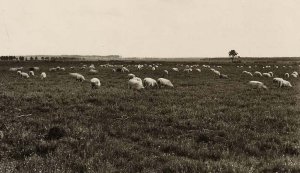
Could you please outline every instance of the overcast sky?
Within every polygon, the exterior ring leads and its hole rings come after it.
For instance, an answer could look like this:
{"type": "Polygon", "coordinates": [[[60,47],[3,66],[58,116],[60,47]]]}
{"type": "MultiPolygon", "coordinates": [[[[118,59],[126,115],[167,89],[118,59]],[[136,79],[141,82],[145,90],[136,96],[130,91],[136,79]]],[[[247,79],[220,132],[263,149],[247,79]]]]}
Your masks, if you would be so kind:
{"type": "Polygon", "coordinates": [[[242,56],[300,56],[300,0],[0,0],[0,55],[43,54],[69,54],[96,55],[119,54],[123,56],[160,57],[212,57],[227,56],[229,49],[235,49],[242,56]]]}

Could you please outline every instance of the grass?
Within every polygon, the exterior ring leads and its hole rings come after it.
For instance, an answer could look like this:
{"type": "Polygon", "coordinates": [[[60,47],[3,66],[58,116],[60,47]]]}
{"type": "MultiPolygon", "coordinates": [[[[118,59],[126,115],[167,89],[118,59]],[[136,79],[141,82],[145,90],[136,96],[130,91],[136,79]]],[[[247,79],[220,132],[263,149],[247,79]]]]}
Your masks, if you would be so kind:
{"type": "MultiPolygon", "coordinates": [[[[195,71],[188,74],[182,72],[176,73],[169,70],[180,63],[165,62],[155,71],[148,69],[137,71],[131,66],[134,62],[127,62],[132,73],[142,78],[149,77],[156,79],[164,76],[172,81],[175,89],[151,89],[140,92],[131,91],[127,89],[127,74],[113,73],[110,69],[98,67],[101,62],[94,63],[100,74],[89,74],[87,70],[69,70],[70,66],[82,66],[83,62],[0,62],[0,129],[5,134],[0,144],[0,172],[155,172],[296,172],[300,171],[299,119],[298,96],[298,79],[290,79],[294,88],[278,88],[272,83],[272,79],[262,78],[251,78],[242,76],[241,72],[247,68],[241,69],[229,63],[224,63],[221,72],[229,75],[230,79],[220,79],[207,69],[202,68],[201,74],[195,71]],[[25,69],[31,66],[38,66],[47,73],[47,79],[43,81],[37,77],[28,79],[21,79],[13,72],[8,71],[9,67],[24,66],[25,69]],[[102,85],[100,89],[92,90],[88,82],[80,83],[68,75],[69,72],[78,72],[84,75],[88,80],[94,77],[99,77],[102,85]],[[270,89],[266,91],[249,88],[246,83],[250,80],[259,80],[265,83],[270,89]],[[64,72],[48,72],[49,67],[63,66],[68,69],[64,72]],[[167,68],[171,73],[166,77],[162,71],[167,68]],[[50,135],[59,136],[53,138],[49,137],[49,131],[54,128],[50,135]]],[[[246,70],[253,72],[257,70],[263,72],[273,71],[275,75],[282,76],[285,72],[299,71],[299,67],[294,65],[294,68],[263,69],[260,63],[258,67],[246,70]]],[[[89,61],[83,63],[90,65],[89,61]]]]}

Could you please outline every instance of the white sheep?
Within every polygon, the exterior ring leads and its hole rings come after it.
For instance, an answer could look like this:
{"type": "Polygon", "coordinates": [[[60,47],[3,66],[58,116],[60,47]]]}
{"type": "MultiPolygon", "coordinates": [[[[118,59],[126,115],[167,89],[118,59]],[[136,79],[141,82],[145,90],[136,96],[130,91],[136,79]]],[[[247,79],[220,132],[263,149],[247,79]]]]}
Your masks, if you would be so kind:
{"type": "Polygon", "coordinates": [[[93,78],[90,80],[92,89],[95,89],[100,87],[101,85],[100,80],[97,78],[93,78]]]}
{"type": "Polygon", "coordinates": [[[159,78],[157,81],[159,87],[163,86],[172,87],[173,89],[174,86],[171,82],[170,80],[163,78],[159,78]]]}
{"type": "Polygon", "coordinates": [[[299,77],[294,73],[292,73],[291,76],[295,78],[299,77]]]}
{"type": "Polygon", "coordinates": [[[199,68],[197,68],[196,71],[201,72],[201,69],[199,68]]]}
{"type": "Polygon", "coordinates": [[[76,81],[85,81],[85,80],[84,76],[78,73],[69,73],[70,75],[76,78],[76,81]]]}
{"type": "Polygon", "coordinates": [[[242,74],[247,74],[245,75],[253,76],[251,72],[245,71],[243,71],[242,74]]]}
{"type": "Polygon", "coordinates": [[[20,74],[22,78],[29,78],[29,75],[27,73],[23,72],[20,73],[22,74],[20,74]]]}
{"type": "Polygon", "coordinates": [[[137,77],[133,74],[128,74],[128,78],[131,79],[135,77],[137,77]]]}
{"type": "Polygon", "coordinates": [[[127,67],[122,67],[121,71],[124,73],[125,72],[129,72],[129,69],[125,68],[127,67]]]}
{"type": "Polygon", "coordinates": [[[254,76],[262,77],[262,76],[261,72],[257,71],[255,71],[254,74],[254,76]]]}
{"type": "Polygon", "coordinates": [[[271,73],[263,73],[262,75],[265,77],[270,77],[268,78],[273,77],[269,74],[271,73]]]}
{"type": "Polygon", "coordinates": [[[289,78],[289,73],[285,73],[284,76],[287,78],[289,78]]]}
{"type": "Polygon", "coordinates": [[[40,76],[42,80],[46,78],[46,73],[44,72],[42,72],[40,76]]]}
{"type": "Polygon", "coordinates": [[[128,81],[128,87],[129,89],[138,90],[144,89],[143,83],[141,79],[137,77],[135,77],[131,79],[128,81]]]}
{"type": "Polygon", "coordinates": [[[274,74],[273,72],[272,72],[268,72],[273,78],[274,74]]]}
{"type": "Polygon", "coordinates": [[[94,74],[98,73],[98,71],[94,69],[90,69],[89,72],[90,73],[94,74]]]}
{"type": "Polygon", "coordinates": [[[152,71],[155,71],[157,69],[154,67],[152,67],[152,71]]]}
{"type": "Polygon", "coordinates": [[[292,87],[291,83],[290,82],[285,80],[281,80],[280,82],[279,80],[279,85],[280,89],[282,87],[292,87]]]}
{"type": "Polygon", "coordinates": [[[254,88],[258,88],[261,89],[259,88],[268,89],[267,86],[265,86],[262,82],[256,81],[249,81],[249,83],[248,84],[254,88]]]}
{"type": "Polygon", "coordinates": [[[29,71],[29,75],[34,76],[34,72],[33,71],[29,71]]]}
{"type": "Polygon", "coordinates": [[[151,78],[144,78],[143,83],[146,89],[147,88],[158,87],[158,83],[156,82],[157,81],[151,78]]]}
{"type": "Polygon", "coordinates": [[[221,75],[220,73],[219,78],[228,79],[229,79],[228,75],[222,74],[221,75]]]}
{"type": "Polygon", "coordinates": [[[173,71],[178,72],[179,72],[179,69],[177,68],[172,68],[173,71]]]}
{"type": "Polygon", "coordinates": [[[164,72],[167,76],[169,72],[166,70],[164,70],[164,72]]]}

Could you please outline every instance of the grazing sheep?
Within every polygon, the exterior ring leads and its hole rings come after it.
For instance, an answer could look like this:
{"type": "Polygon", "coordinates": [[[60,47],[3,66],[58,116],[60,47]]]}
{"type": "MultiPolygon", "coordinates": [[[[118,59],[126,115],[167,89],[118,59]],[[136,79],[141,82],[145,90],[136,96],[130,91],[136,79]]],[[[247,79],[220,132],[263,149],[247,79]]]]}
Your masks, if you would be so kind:
{"type": "Polygon", "coordinates": [[[128,78],[131,79],[135,77],[137,77],[133,74],[128,74],[128,78]]]}
{"type": "Polygon", "coordinates": [[[127,67],[122,67],[121,71],[124,73],[125,72],[129,72],[129,69],[125,68],[127,67]]]}
{"type": "Polygon", "coordinates": [[[34,76],[34,72],[33,71],[29,71],[29,75],[34,76]]]}
{"type": "Polygon", "coordinates": [[[145,87],[145,88],[158,87],[158,83],[156,82],[157,81],[151,78],[144,78],[143,83],[145,87]]]}
{"type": "Polygon", "coordinates": [[[274,76],[273,72],[268,72],[271,76],[272,78],[274,76]]]}
{"type": "Polygon", "coordinates": [[[49,68],[49,70],[50,72],[55,71],[58,69],[56,68],[49,68]]]}
{"type": "Polygon", "coordinates": [[[291,75],[292,76],[295,78],[297,78],[299,76],[298,72],[294,71],[291,75]]]}
{"type": "Polygon", "coordinates": [[[256,71],[254,72],[254,76],[262,77],[263,75],[260,73],[262,72],[256,71]]]}
{"type": "Polygon", "coordinates": [[[168,75],[169,72],[166,70],[164,70],[164,73],[168,75]]]}
{"type": "Polygon", "coordinates": [[[265,86],[262,82],[256,81],[249,81],[249,83],[248,84],[254,88],[259,88],[257,89],[263,88],[264,89],[268,89],[267,86],[265,86]]]}
{"type": "Polygon", "coordinates": [[[188,73],[192,71],[191,70],[189,67],[188,69],[184,69],[183,71],[188,73]]]}
{"type": "Polygon", "coordinates": [[[284,80],[279,81],[279,85],[280,89],[282,87],[292,87],[291,83],[290,82],[283,79],[284,80]]]}
{"type": "Polygon", "coordinates": [[[159,87],[163,86],[172,87],[173,88],[174,87],[170,80],[163,78],[159,78],[157,81],[159,87]]]}
{"type": "Polygon", "coordinates": [[[90,80],[92,89],[95,89],[100,87],[101,85],[100,80],[97,78],[93,78],[90,80]]]}
{"type": "Polygon", "coordinates": [[[279,84],[280,82],[281,81],[284,79],[280,78],[273,78],[273,83],[275,83],[279,84]]]}
{"type": "Polygon", "coordinates": [[[157,69],[154,67],[152,67],[152,71],[155,71],[157,69]]]}
{"type": "Polygon", "coordinates": [[[10,68],[9,71],[18,71],[18,69],[16,68],[10,68]]]}
{"type": "Polygon", "coordinates": [[[98,71],[94,69],[90,69],[89,72],[90,73],[94,74],[98,73],[98,71]]]}
{"type": "Polygon", "coordinates": [[[44,72],[42,72],[40,76],[42,80],[46,78],[46,73],[44,72]]]}
{"type": "Polygon", "coordinates": [[[214,69],[210,69],[217,75],[220,76],[221,73],[218,71],[214,69]]]}
{"type": "Polygon", "coordinates": [[[294,73],[292,73],[291,76],[295,78],[299,77],[294,73]]]}
{"type": "Polygon", "coordinates": [[[172,68],[173,71],[178,72],[179,72],[179,69],[177,68],[172,68]]]}
{"type": "Polygon", "coordinates": [[[263,73],[262,75],[265,77],[270,77],[268,78],[273,77],[269,74],[271,73],[263,73]]]}
{"type": "Polygon", "coordinates": [[[201,69],[199,68],[197,68],[196,71],[201,72],[201,69]]]}
{"type": "Polygon", "coordinates": [[[76,81],[81,81],[81,82],[85,80],[84,76],[78,73],[69,73],[71,76],[76,78],[76,81]]]}
{"type": "Polygon", "coordinates": [[[91,69],[95,69],[95,68],[94,64],[92,64],[88,67],[91,69]]]}
{"type": "Polygon", "coordinates": [[[143,83],[141,79],[137,77],[135,77],[131,79],[128,81],[128,87],[129,89],[138,90],[144,89],[143,83]]]}
{"type": "Polygon", "coordinates": [[[219,78],[225,79],[229,79],[228,75],[222,74],[221,75],[220,73],[219,78]]]}
{"type": "Polygon", "coordinates": [[[253,76],[251,72],[245,71],[243,71],[242,74],[244,74],[248,75],[252,77],[253,76]]]}
{"type": "Polygon", "coordinates": [[[22,78],[29,78],[29,75],[27,73],[23,72],[20,73],[22,74],[20,74],[22,78]]]}
{"type": "Polygon", "coordinates": [[[287,78],[289,78],[289,73],[285,73],[284,76],[287,78]]]}

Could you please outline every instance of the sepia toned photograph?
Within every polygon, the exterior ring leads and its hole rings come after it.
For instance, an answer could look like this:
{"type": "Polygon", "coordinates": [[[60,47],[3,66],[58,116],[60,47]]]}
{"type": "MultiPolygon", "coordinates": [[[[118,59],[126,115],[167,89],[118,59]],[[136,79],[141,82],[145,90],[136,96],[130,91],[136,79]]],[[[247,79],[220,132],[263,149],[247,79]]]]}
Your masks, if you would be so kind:
{"type": "Polygon", "coordinates": [[[133,173],[138,172],[149,173],[300,173],[300,1],[292,0],[83,0],[0,0],[0,173],[133,173]]]}

